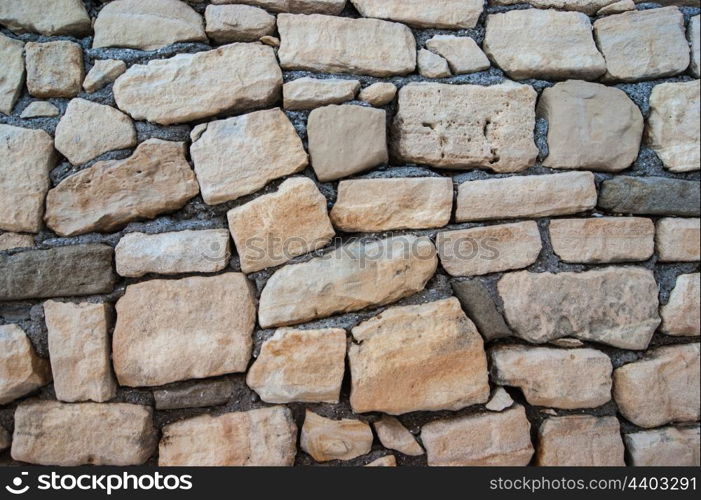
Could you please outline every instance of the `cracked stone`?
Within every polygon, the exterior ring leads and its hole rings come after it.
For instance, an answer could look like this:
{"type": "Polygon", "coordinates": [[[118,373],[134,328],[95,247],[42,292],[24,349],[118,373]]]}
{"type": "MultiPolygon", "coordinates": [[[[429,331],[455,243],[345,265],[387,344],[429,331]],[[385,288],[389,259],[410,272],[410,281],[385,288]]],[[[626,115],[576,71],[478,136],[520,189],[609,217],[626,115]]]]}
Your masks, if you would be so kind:
{"type": "Polygon", "coordinates": [[[426,47],[446,59],[452,72],[457,75],[477,72],[490,69],[490,61],[474,40],[469,37],[459,37],[451,35],[437,35],[426,41],[426,47]]]}
{"type": "Polygon", "coordinates": [[[451,72],[447,61],[439,55],[426,49],[421,49],[418,53],[418,66],[420,75],[426,78],[443,78],[451,76],[451,72]]]}

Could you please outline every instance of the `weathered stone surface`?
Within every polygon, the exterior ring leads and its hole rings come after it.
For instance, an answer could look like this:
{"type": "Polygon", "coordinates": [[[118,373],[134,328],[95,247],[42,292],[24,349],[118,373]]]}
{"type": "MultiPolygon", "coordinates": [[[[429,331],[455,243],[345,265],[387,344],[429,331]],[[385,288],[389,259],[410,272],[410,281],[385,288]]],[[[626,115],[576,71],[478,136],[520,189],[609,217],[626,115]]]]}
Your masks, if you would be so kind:
{"type": "Polygon", "coordinates": [[[483,0],[435,0],[428,3],[424,0],[350,0],[362,16],[392,20],[401,22],[417,28],[440,28],[447,29],[474,28],[483,10],[483,0]]]}
{"type": "Polygon", "coordinates": [[[6,431],[4,427],[0,426],[0,451],[3,451],[11,447],[11,438],[10,434],[6,431]]]}
{"type": "Polygon", "coordinates": [[[523,171],[535,162],[538,152],[534,139],[536,93],[532,87],[509,82],[487,87],[475,85],[449,85],[434,83],[414,83],[403,86],[399,93],[398,111],[393,124],[393,153],[404,162],[426,164],[434,167],[463,169],[486,168],[500,173],[523,171]]]}
{"type": "Polygon", "coordinates": [[[111,292],[115,281],[112,266],[112,248],[105,245],[86,244],[60,247],[44,250],[31,250],[11,255],[0,255],[0,300],[17,300],[29,298],[42,298],[90,295],[111,292]]]}
{"type": "Polygon", "coordinates": [[[305,16],[286,14],[279,14],[276,22],[282,39],[278,54],[282,68],[288,70],[306,70],[319,72],[365,74],[378,77],[407,74],[414,71],[416,64],[415,39],[410,29],[404,25],[373,19],[356,19],[318,15],[305,16]]]}
{"type": "Polygon", "coordinates": [[[623,436],[632,466],[693,466],[698,467],[700,463],[699,452],[700,445],[699,428],[684,428],[667,427],[659,429],[630,433],[623,436]]]}
{"type": "Polygon", "coordinates": [[[331,104],[340,104],[353,99],[357,94],[361,84],[358,80],[326,79],[319,79],[308,77],[304,77],[288,82],[283,85],[283,92],[284,108],[288,110],[303,110],[312,109],[331,104]]]}
{"type": "Polygon", "coordinates": [[[526,399],[532,405],[566,409],[595,408],[610,401],[612,382],[612,363],[607,355],[595,349],[563,349],[543,347],[529,347],[517,345],[500,345],[490,350],[492,381],[500,385],[520,387],[526,399]]]}
{"type": "Polygon", "coordinates": [[[463,182],[458,188],[456,219],[459,222],[528,217],[535,218],[579,213],[595,208],[597,197],[594,175],[590,172],[572,172],[563,174],[523,176],[463,182]]]}
{"type": "Polygon", "coordinates": [[[206,32],[208,37],[218,43],[245,42],[258,41],[261,37],[275,34],[276,19],[264,10],[257,7],[246,5],[209,5],[205,12],[206,32]]]}
{"type": "Polygon", "coordinates": [[[164,125],[190,121],[225,113],[240,112],[271,105],[278,99],[282,82],[282,74],[272,48],[261,44],[246,44],[236,43],[208,51],[192,54],[179,54],[169,59],[151,61],[145,65],[134,65],[116,80],[113,89],[116,105],[137,120],[146,120],[164,125]]]}
{"type": "Polygon", "coordinates": [[[42,43],[28,42],[25,46],[25,53],[27,85],[30,95],[41,98],[58,97],[74,97],[80,92],[84,74],[82,51],[80,45],[69,41],[60,40],[42,43]]]}
{"type": "Polygon", "coordinates": [[[699,343],[661,347],[648,352],[644,359],[624,365],[614,371],[614,398],[622,415],[637,426],[645,428],[657,427],[672,422],[693,422],[699,420],[700,413],[699,392],[700,371],[699,356],[699,343]]]}
{"type": "Polygon", "coordinates": [[[231,253],[229,233],[226,229],[213,229],[209,230],[189,230],[156,234],[130,233],[121,238],[115,249],[116,270],[119,275],[129,277],[140,277],[150,273],[160,274],[211,273],[221,271],[227,267],[231,253]]]}
{"type": "Polygon", "coordinates": [[[83,82],[83,88],[89,93],[93,93],[111,83],[118,77],[126,71],[126,65],[124,61],[111,59],[96,60],[83,82]]]}
{"type": "Polygon", "coordinates": [[[597,417],[586,415],[572,415],[561,417],[551,417],[544,420],[539,429],[538,447],[536,457],[536,465],[541,466],[574,466],[578,467],[611,466],[625,467],[624,455],[625,450],[620,431],[620,425],[616,417],[597,417]]]}
{"type": "Polygon", "coordinates": [[[229,379],[216,379],[215,380],[191,381],[171,387],[164,388],[153,391],[156,410],[162,410],[217,406],[227,403],[233,392],[233,385],[229,379]]]}
{"type": "Polygon", "coordinates": [[[399,229],[415,229],[443,227],[450,222],[453,200],[453,186],[451,178],[404,178],[347,180],[339,183],[337,200],[331,211],[331,219],[335,227],[346,232],[378,232],[399,229]]]}
{"type": "Polygon", "coordinates": [[[212,0],[211,4],[248,4],[264,8],[273,12],[287,12],[307,14],[318,13],[336,15],[342,11],[346,4],[346,0],[212,0]]]}
{"type": "Polygon", "coordinates": [[[4,233],[0,235],[0,251],[4,250],[8,250],[18,248],[29,248],[34,246],[34,237],[31,235],[15,233],[4,233]]]}
{"type": "Polygon", "coordinates": [[[524,268],[534,263],[537,259],[542,248],[541,238],[537,223],[533,221],[481,227],[469,229],[443,232],[437,234],[436,244],[442,266],[451,276],[471,276],[524,268]]]}
{"type": "Polygon", "coordinates": [[[375,421],[373,425],[380,441],[385,448],[396,450],[406,455],[413,456],[423,455],[424,451],[414,437],[403,425],[397,418],[385,415],[383,415],[380,420],[375,421]]]}
{"type": "Polygon", "coordinates": [[[45,320],[48,332],[48,339],[50,358],[56,396],[59,401],[72,402],[91,400],[97,402],[108,401],[116,395],[116,385],[112,372],[110,357],[110,343],[108,331],[109,308],[107,304],[78,303],[78,304],[47,301],[44,305],[45,320]]]}
{"type": "Polygon", "coordinates": [[[524,466],[529,463],[534,451],[530,438],[530,426],[523,407],[518,406],[500,413],[486,413],[435,421],[425,425],[422,429],[421,437],[427,452],[429,466],[524,466]]]}
{"type": "Polygon", "coordinates": [[[628,11],[635,10],[635,2],[632,0],[618,0],[602,8],[597,11],[597,16],[603,16],[607,15],[616,14],[628,11]]]}
{"type": "Polygon", "coordinates": [[[689,219],[663,218],[658,220],[656,227],[656,248],[659,262],[693,262],[701,260],[701,225],[699,219],[689,219]]]}
{"type": "Polygon", "coordinates": [[[293,466],[296,450],[296,441],[297,429],[289,409],[282,407],[271,407],[242,412],[227,413],[219,416],[203,415],[173,423],[164,427],[163,434],[159,447],[159,466],[293,466]]]}
{"type": "Polygon", "coordinates": [[[259,197],[249,203],[228,211],[227,216],[230,230],[235,242],[240,261],[242,272],[249,273],[282,264],[294,257],[322,248],[336,235],[328,215],[326,199],[311,179],[300,177],[289,179],[282,183],[277,192],[259,197]]]}
{"type": "Polygon", "coordinates": [[[644,268],[609,267],[580,273],[565,272],[557,273],[532,273],[525,271],[507,274],[498,282],[498,290],[503,300],[506,319],[517,336],[533,343],[543,343],[556,338],[570,337],[602,343],[625,349],[641,350],[646,348],[660,321],[658,313],[658,289],[652,272],[644,268]]]}
{"type": "Polygon", "coordinates": [[[245,371],[251,356],[252,342],[251,334],[255,323],[255,305],[252,290],[244,275],[237,273],[229,273],[211,277],[193,277],[176,280],[153,280],[127,286],[125,294],[117,303],[117,320],[113,338],[113,365],[120,385],[133,386],[155,386],[186,379],[201,378],[245,371]]]}
{"type": "Polygon", "coordinates": [[[490,0],[490,5],[510,5],[526,3],[538,8],[547,9],[558,9],[580,11],[590,15],[596,14],[598,10],[618,0],[490,0]]]}
{"type": "Polygon", "coordinates": [[[56,164],[56,157],[51,136],[42,130],[35,130],[0,124],[0,229],[8,231],[29,232],[39,232],[42,227],[42,220],[44,212],[44,200],[50,185],[49,172],[56,164]]]}
{"type": "Polygon", "coordinates": [[[24,44],[20,40],[12,39],[0,33],[0,59],[4,62],[0,68],[0,113],[11,114],[14,105],[22,91],[25,75],[25,67],[23,55],[24,44]]]}
{"type": "Polygon", "coordinates": [[[466,281],[451,281],[452,288],[462,307],[469,318],[473,320],[476,325],[479,332],[486,341],[509,336],[512,334],[502,315],[498,310],[494,300],[485,286],[479,280],[470,280],[466,281]]]}
{"type": "Polygon", "coordinates": [[[325,418],[307,410],[301,433],[300,443],[303,450],[310,455],[318,462],[323,462],[333,460],[350,460],[370,452],[373,439],[373,435],[369,425],[358,420],[347,419],[335,420],[325,418]]]}
{"type": "Polygon", "coordinates": [[[701,134],[701,108],[700,91],[701,85],[699,80],[688,82],[659,84],[653,88],[650,98],[650,114],[648,120],[647,135],[646,140],[649,145],[657,154],[667,169],[673,172],[687,172],[701,169],[701,154],[700,150],[701,134]]]}
{"type": "Polygon", "coordinates": [[[654,254],[654,243],[655,227],[653,221],[647,218],[629,217],[602,217],[600,218],[568,219],[556,219],[550,221],[549,229],[550,239],[555,253],[565,262],[580,263],[603,263],[633,261],[643,261],[648,259],[654,254]]]}
{"type": "Polygon", "coordinates": [[[263,344],[260,354],[248,372],[246,380],[248,386],[258,393],[262,400],[269,403],[303,402],[308,403],[322,402],[329,403],[338,403],[344,374],[346,347],[346,333],[341,329],[303,330],[279,329],[274,336],[263,344]]]}
{"type": "Polygon", "coordinates": [[[639,177],[617,176],[612,179],[604,181],[599,194],[598,206],[606,211],[617,213],[647,215],[673,215],[698,217],[701,211],[700,186],[698,181],[691,181],[658,177],[639,177]]]}
{"type": "Polygon", "coordinates": [[[394,100],[398,90],[394,84],[387,82],[377,82],[361,90],[358,98],[362,101],[366,102],[376,107],[385,106],[394,100]]]}
{"type": "Polygon", "coordinates": [[[417,63],[420,75],[426,78],[443,78],[451,76],[451,72],[447,61],[439,55],[426,49],[421,49],[418,53],[417,63]]]}
{"type": "Polygon", "coordinates": [[[587,80],[596,79],[606,71],[606,63],[603,56],[598,51],[593,39],[591,22],[585,14],[577,12],[563,12],[552,10],[527,9],[489,15],[487,18],[486,31],[483,48],[492,61],[512,78],[517,79],[535,78],[542,79],[559,79],[574,78],[587,80]]]}
{"type": "Polygon", "coordinates": [[[301,141],[290,121],[280,109],[272,109],[248,114],[224,120],[209,122],[198,132],[200,136],[193,136],[193,142],[190,151],[204,201],[209,204],[217,204],[236,199],[259,190],[272,180],[299,172],[308,165],[308,160],[301,141]]]}
{"type": "Polygon", "coordinates": [[[644,127],[643,117],[638,107],[622,90],[595,83],[573,80],[557,84],[544,90],[538,105],[538,115],[548,121],[548,144],[549,154],[543,164],[548,167],[560,169],[584,169],[611,172],[617,172],[629,167],[637,158],[644,127]]]}
{"type": "Polygon", "coordinates": [[[690,19],[687,31],[687,35],[691,48],[691,60],[690,69],[693,76],[699,78],[701,71],[701,16],[697,15],[690,19]]]}
{"type": "Polygon", "coordinates": [[[660,312],[662,319],[661,331],[667,335],[682,336],[701,336],[701,315],[700,311],[701,295],[701,277],[699,273],[681,275],[677,278],[675,286],[670,295],[668,303],[662,307],[660,312]]]}
{"type": "Polygon", "coordinates": [[[408,235],[394,237],[368,243],[354,242],[308,262],[286,266],[276,272],[268,281],[261,295],[259,309],[259,324],[264,328],[296,324],[337,313],[355,311],[371,306],[388,304],[420,291],[435,272],[437,265],[436,249],[429,239],[408,235]],[[306,297],[301,302],[298,297],[306,297]],[[313,281],[308,276],[315,276],[313,281]]]}
{"type": "Polygon", "coordinates": [[[487,363],[482,340],[473,324],[464,314],[457,299],[451,298],[416,306],[394,307],[352,329],[353,338],[357,341],[348,348],[352,382],[350,402],[355,413],[377,411],[394,415],[417,411],[457,410],[473,404],[486,403],[489,397],[487,363]]]}
{"type": "Polygon", "coordinates": [[[388,455],[377,459],[365,465],[365,467],[393,467],[397,466],[396,459],[395,455],[388,455]]]}
{"type": "Polygon", "coordinates": [[[87,35],[92,31],[90,18],[81,0],[54,0],[50,2],[43,0],[4,0],[0,5],[0,23],[16,33],[35,32],[48,36],[65,35],[83,36],[87,35]]]}
{"type": "Polygon", "coordinates": [[[0,325],[0,404],[4,405],[38,389],[51,381],[51,371],[48,361],[37,356],[29,339],[21,328],[14,324],[0,325]]]}
{"type": "Polygon", "coordinates": [[[502,411],[510,407],[514,404],[513,400],[506,390],[499,386],[492,394],[489,401],[485,406],[485,408],[491,411],[498,412],[502,411]]]}
{"type": "Polygon", "coordinates": [[[59,109],[54,105],[47,101],[33,101],[27,105],[27,106],[22,112],[20,116],[21,118],[25,119],[41,117],[51,117],[58,116],[60,113],[59,109]]]}
{"type": "Polygon", "coordinates": [[[677,7],[664,8],[627,12],[598,19],[594,24],[594,33],[599,47],[606,60],[606,78],[611,80],[634,81],[675,75],[686,70],[690,63],[689,48],[685,33],[684,17],[677,7]]]}
{"type": "Polygon", "coordinates": [[[67,178],[49,192],[47,197],[46,224],[56,233],[63,236],[71,236],[92,231],[113,231],[136,219],[152,218],[162,213],[178,209],[199,192],[195,176],[185,158],[184,143],[150,139],[140,144],[131,157],[121,160],[102,161],[67,178]]]}
{"type": "Polygon", "coordinates": [[[44,465],[75,466],[87,464],[124,466],[142,464],[153,454],[156,444],[156,432],[153,425],[152,411],[150,407],[123,403],[89,403],[67,404],[54,401],[31,400],[20,404],[15,413],[15,427],[12,448],[12,456],[14,460],[44,465]]]}
{"type": "Polygon", "coordinates": [[[430,50],[438,54],[447,60],[453,74],[463,74],[472,73],[489,69],[490,65],[490,61],[474,40],[469,37],[459,37],[451,35],[437,35],[426,41],[426,47],[430,50]]]}

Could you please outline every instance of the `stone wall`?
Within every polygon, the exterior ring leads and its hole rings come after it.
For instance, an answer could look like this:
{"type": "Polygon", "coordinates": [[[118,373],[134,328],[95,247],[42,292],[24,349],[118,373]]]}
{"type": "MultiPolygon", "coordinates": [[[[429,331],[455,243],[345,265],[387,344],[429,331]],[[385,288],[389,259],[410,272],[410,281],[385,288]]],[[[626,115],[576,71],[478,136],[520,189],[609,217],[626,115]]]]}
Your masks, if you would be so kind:
{"type": "Polygon", "coordinates": [[[41,464],[284,465],[699,465],[699,1],[640,3],[629,0],[221,0],[184,2],[177,0],[5,0],[0,7],[0,462],[41,464]]]}

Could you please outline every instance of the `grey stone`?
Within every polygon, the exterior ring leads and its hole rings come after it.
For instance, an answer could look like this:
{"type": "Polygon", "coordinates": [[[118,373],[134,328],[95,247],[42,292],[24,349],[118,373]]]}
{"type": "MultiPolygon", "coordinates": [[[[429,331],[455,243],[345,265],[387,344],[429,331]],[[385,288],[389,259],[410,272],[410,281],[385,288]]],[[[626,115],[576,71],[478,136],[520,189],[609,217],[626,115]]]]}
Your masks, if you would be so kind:
{"type": "Polygon", "coordinates": [[[228,379],[218,379],[214,380],[194,381],[154,390],[155,408],[158,410],[165,410],[187,408],[196,408],[214,406],[225,404],[229,399],[233,391],[233,383],[228,379]]]}
{"type": "Polygon", "coordinates": [[[452,288],[456,296],[459,300],[463,309],[469,318],[473,320],[479,332],[487,342],[497,338],[512,336],[512,332],[509,328],[484,284],[477,280],[470,280],[468,281],[452,281],[452,288]]]}
{"type": "Polygon", "coordinates": [[[700,216],[700,185],[698,181],[692,181],[654,177],[636,177],[620,176],[613,179],[604,181],[598,198],[598,207],[609,212],[616,213],[650,215],[661,215],[700,216]]]}

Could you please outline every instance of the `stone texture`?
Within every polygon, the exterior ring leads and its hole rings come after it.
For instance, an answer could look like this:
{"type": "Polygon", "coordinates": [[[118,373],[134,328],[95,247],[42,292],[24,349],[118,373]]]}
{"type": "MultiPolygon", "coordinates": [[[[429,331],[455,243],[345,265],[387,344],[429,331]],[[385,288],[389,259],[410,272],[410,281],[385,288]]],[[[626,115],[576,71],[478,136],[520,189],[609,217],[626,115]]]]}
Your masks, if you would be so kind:
{"type": "MultiPolygon", "coordinates": [[[[0,68],[0,113],[11,114],[14,105],[21,93],[25,77],[25,67],[23,55],[24,44],[20,40],[12,39],[0,33],[0,59],[4,62],[0,68]]],[[[0,5],[0,12],[3,7],[0,5]]]]}
{"type": "Polygon", "coordinates": [[[558,9],[578,11],[591,15],[595,14],[600,9],[608,5],[613,4],[617,0],[489,0],[490,5],[510,5],[526,3],[538,8],[547,9],[558,9]]]}
{"type": "Polygon", "coordinates": [[[619,0],[608,5],[603,7],[596,12],[597,16],[602,16],[607,15],[616,14],[628,11],[635,10],[635,2],[632,0],[619,0]]]}
{"type": "Polygon", "coordinates": [[[51,136],[42,130],[35,130],[0,124],[0,229],[7,231],[28,232],[36,233],[41,230],[44,211],[44,200],[50,185],[49,172],[55,167],[56,157],[51,136]]]}
{"type": "Polygon", "coordinates": [[[563,349],[543,347],[529,347],[517,345],[500,345],[490,351],[492,374],[492,381],[500,385],[519,387],[530,405],[567,409],[596,408],[610,401],[612,382],[612,363],[607,355],[595,349],[563,349]]]}
{"type": "Polygon", "coordinates": [[[0,452],[1,452],[11,447],[11,435],[6,431],[4,427],[0,426],[0,452]]]}
{"type": "Polygon", "coordinates": [[[451,298],[421,305],[389,308],[379,315],[353,328],[352,333],[356,342],[349,347],[349,358],[352,384],[350,402],[355,413],[376,411],[395,415],[417,411],[458,410],[467,406],[487,402],[489,395],[487,363],[482,340],[473,324],[464,314],[457,299],[451,298]]]}
{"type": "Polygon", "coordinates": [[[337,200],[331,211],[331,219],[335,227],[345,232],[377,232],[400,229],[415,229],[443,227],[449,223],[451,217],[453,200],[453,186],[451,178],[425,178],[362,179],[339,182],[337,200]]]}
{"type": "Polygon", "coordinates": [[[655,227],[653,221],[647,218],[629,217],[603,217],[583,219],[558,219],[550,221],[549,229],[550,239],[554,251],[562,261],[574,263],[588,263],[592,264],[647,260],[653,255],[655,227]]]}
{"type": "Polygon", "coordinates": [[[660,78],[677,74],[686,70],[690,62],[688,41],[686,40],[683,14],[675,7],[626,12],[621,14],[600,18],[594,24],[594,31],[597,43],[606,60],[606,78],[611,80],[634,81],[645,79],[660,78]]]}
{"type": "Polygon", "coordinates": [[[362,16],[392,20],[401,22],[417,28],[434,28],[449,29],[474,28],[483,10],[483,0],[435,0],[428,3],[424,0],[350,0],[362,16]]]}
{"type": "Polygon", "coordinates": [[[0,23],[16,33],[33,32],[48,36],[69,35],[82,37],[91,33],[91,20],[81,0],[53,0],[49,3],[45,0],[3,0],[0,5],[0,23]]]}
{"type": "Polygon", "coordinates": [[[690,70],[693,76],[699,78],[701,71],[701,16],[697,15],[690,19],[687,31],[687,35],[691,48],[691,59],[690,70]]]}
{"type": "Polygon", "coordinates": [[[498,338],[510,336],[512,333],[498,309],[494,300],[485,285],[477,280],[470,280],[466,281],[452,281],[452,288],[456,296],[459,300],[463,309],[469,318],[473,320],[479,332],[486,341],[488,341],[498,338]]]}
{"type": "Polygon", "coordinates": [[[532,264],[537,260],[542,248],[541,238],[537,223],[533,221],[473,228],[469,229],[450,231],[438,233],[436,243],[442,267],[452,276],[473,276],[524,268],[532,264]]]}
{"type": "Polygon", "coordinates": [[[93,244],[80,244],[43,250],[31,250],[11,255],[0,255],[0,300],[18,300],[30,298],[43,298],[91,295],[112,292],[115,280],[112,265],[112,248],[105,245],[93,244]]]}
{"type": "Polygon", "coordinates": [[[38,357],[29,339],[25,333],[18,325],[12,324],[0,325],[0,404],[4,405],[30,393],[49,383],[51,379],[51,372],[48,361],[38,357]]]}
{"type": "Polygon", "coordinates": [[[447,61],[439,55],[426,49],[421,49],[418,53],[417,63],[420,75],[426,78],[443,78],[451,76],[451,72],[447,61]]]}
{"type": "Polygon", "coordinates": [[[206,33],[209,38],[218,43],[245,42],[254,42],[267,35],[275,34],[276,19],[264,10],[257,7],[246,5],[209,5],[205,11],[206,33]]]}
{"type": "Polygon", "coordinates": [[[521,405],[500,413],[482,413],[431,422],[422,428],[421,437],[427,452],[429,466],[524,466],[529,463],[534,451],[530,436],[530,424],[527,420],[525,410],[521,405]]]}
{"type": "Polygon", "coordinates": [[[9,250],[17,248],[29,248],[34,246],[34,238],[32,235],[15,233],[4,233],[0,235],[0,251],[5,250],[9,250]]]}
{"type": "Polygon", "coordinates": [[[414,71],[416,64],[416,54],[414,37],[410,29],[404,25],[373,19],[356,19],[318,15],[305,16],[285,14],[280,14],[276,20],[281,39],[278,55],[282,68],[286,70],[305,70],[328,73],[344,73],[363,74],[379,77],[408,74],[414,71]]]}
{"type": "Polygon", "coordinates": [[[190,151],[204,201],[208,204],[213,205],[236,199],[259,190],[272,180],[302,171],[309,163],[301,141],[290,121],[280,109],[270,109],[223,120],[209,122],[198,132],[200,136],[193,136],[193,142],[190,151]]]}
{"type": "Polygon", "coordinates": [[[489,401],[485,406],[486,409],[496,412],[500,412],[510,407],[514,404],[513,400],[506,390],[499,386],[492,394],[489,401]]]}
{"type": "Polygon", "coordinates": [[[27,87],[30,95],[41,98],[58,97],[70,98],[75,96],[80,92],[84,74],[82,50],[81,45],[68,41],[61,40],[42,43],[28,42],[25,46],[25,52],[27,87]]]}
{"type": "Polygon", "coordinates": [[[540,79],[559,79],[574,78],[587,80],[596,79],[606,71],[606,63],[603,56],[598,51],[593,39],[591,22],[585,14],[577,12],[563,12],[552,10],[527,9],[489,15],[487,19],[486,32],[482,48],[492,61],[512,78],[517,79],[535,78],[540,79]]]}
{"type": "Polygon", "coordinates": [[[609,267],[579,273],[565,272],[555,273],[531,273],[525,271],[507,274],[498,282],[498,290],[503,300],[506,319],[517,336],[533,343],[543,343],[560,337],[571,337],[605,344],[624,349],[642,350],[647,348],[650,339],[660,322],[658,311],[658,288],[652,272],[646,269],[630,267],[609,267]]]}
{"type": "Polygon", "coordinates": [[[643,117],[638,107],[622,90],[584,81],[570,80],[545,89],[538,105],[538,116],[548,121],[548,145],[549,153],[543,164],[548,167],[560,169],[583,169],[610,172],[617,172],[630,167],[637,158],[644,127],[643,117]]]}
{"type": "Polygon", "coordinates": [[[701,315],[700,311],[701,295],[701,277],[699,273],[681,275],[677,278],[675,286],[670,295],[668,303],[661,307],[660,314],[662,318],[661,331],[667,335],[682,336],[701,336],[701,315]]]}
{"type": "Polygon", "coordinates": [[[698,79],[691,82],[659,84],[653,88],[650,98],[650,114],[648,120],[646,142],[657,154],[667,169],[675,173],[699,170],[701,166],[701,154],[700,150],[701,134],[701,108],[700,91],[701,85],[698,79]]]}
{"type": "Polygon", "coordinates": [[[423,455],[424,451],[414,437],[397,418],[385,415],[373,423],[377,435],[380,441],[385,448],[396,450],[406,455],[413,456],[423,455]]]}
{"type": "Polygon", "coordinates": [[[384,106],[393,101],[396,96],[398,89],[394,84],[387,82],[377,82],[361,90],[360,95],[359,93],[358,99],[376,107],[384,106]]]}
{"type": "Polygon", "coordinates": [[[355,242],[304,263],[289,265],[275,272],[268,281],[261,295],[259,309],[259,324],[264,328],[296,324],[338,313],[355,311],[371,306],[388,304],[422,290],[435,272],[437,265],[436,249],[428,238],[406,235],[367,243],[355,242]],[[299,301],[298,297],[305,297],[305,301],[299,301]],[[309,276],[314,276],[316,280],[309,280],[309,276]]]}
{"type": "Polygon", "coordinates": [[[541,466],[567,466],[580,467],[625,466],[624,456],[625,450],[620,431],[620,425],[616,417],[597,417],[585,415],[573,415],[561,417],[553,417],[545,419],[539,429],[538,449],[536,456],[536,465],[541,466]]]}
{"type": "Polygon", "coordinates": [[[386,111],[353,105],[340,106],[331,105],[313,110],[309,116],[307,127],[311,164],[319,181],[326,182],[334,180],[360,172],[388,162],[388,154],[386,132],[386,111]]]}
{"type": "Polygon", "coordinates": [[[246,379],[247,385],[259,394],[262,400],[268,403],[286,403],[293,402],[316,403],[338,403],[344,374],[346,347],[346,335],[343,329],[302,330],[281,329],[262,345],[261,352],[249,370],[246,379]]]}
{"type": "Polygon", "coordinates": [[[33,101],[27,105],[27,107],[21,112],[20,118],[27,119],[41,117],[51,117],[58,116],[60,113],[59,109],[54,105],[47,101],[33,101]]]}
{"type": "Polygon", "coordinates": [[[346,0],[212,0],[211,4],[248,4],[264,8],[273,12],[287,12],[307,14],[318,13],[334,15],[340,14],[346,4],[346,0]]]}
{"type": "Polygon", "coordinates": [[[284,108],[287,110],[304,110],[311,109],[332,104],[340,104],[354,99],[361,85],[358,80],[327,79],[320,79],[308,77],[304,77],[288,82],[283,85],[283,92],[284,108]]]}
{"type": "Polygon", "coordinates": [[[108,401],[116,395],[116,385],[112,372],[110,357],[109,322],[110,306],[104,303],[95,304],[89,303],[65,303],[54,301],[44,303],[45,320],[48,332],[48,343],[55,390],[57,399],[66,402],[73,402],[91,400],[97,402],[108,401]]]}
{"type": "Polygon", "coordinates": [[[635,432],[624,435],[626,446],[630,459],[630,465],[642,467],[651,466],[677,466],[698,467],[700,463],[699,452],[700,445],[699,428],[684,428],[666,427],[659,429],[635,432]]]}
{"type": "Polygon", "coordinates": [[[459,37],[451,35],[437,35],[426,41],[426,47],[432,51],[446,59],[453,74],[465,74],[472,73],[489,69],[490,65],[490,61],[474,40],[469,37],[459,37]]]}
{"type": "Polygon", "coordinates": [[[235,242],[240,261],[242,272],[248,273],[283,264],[294,257],[305,254],[326,246],[335,234],[328,215],[326,199],[311,179],[299,177],[286,180],[281,184],[277,192],[259,197],[252,201],[229,211],[227,215],[230,230],[235,242]]]}
{"type": "Polygon", "coordinates": [[[214,379],[216,380],[191,381],[181,384],[152,391],[153,393],[156,410],[165,410],[187,408],[197,408],[223,405],[228,402],[233,392],[233,385],[229,379],[214,379]]]}
{"type": "Polygon", "coordinates": [[[434,83],[412,83],[405,86],[399,91],[398,112],[393,123],[393,152],[398,159],[407,163],[427,164],[434,167],[460,169],[485,168],[501,173],[522,171],[534,164],[538,153],[534,138],[536,93],[532,87],[508,82],[487,87],[475,85],[449,85],[434,83]]]}
{"type": "Polygon", "coordinates": [[[179,421],[165,426],[159,448],[158,466],[293,466],[296,450],[296,441],[297,429],[289,409],[282,407],[270,407],[241,412],[228,413],[218,416],[204,415],[179,421]]]}
{"type": "Polygon", "coordinates": [[[656,247],[659,262],[693,262],[698,261],[701,257],[701,228],[699,219],[689,219],[663,218],[658,220],[656,227],[656,247]]]}
{"type": "Polygon", "coordinates": [[[369,453],[372,445],[373,435],[369,425],[358,420],[347,419],[337,420],[329,419],[307,410],[301,433],[300,445],[304,451],[310,455],[318,462],[324,462],[334,460],[349,460],[369,453]]]}
{"type": "Polygon", "coordinates": [[[253,290],[243,274],[227,273],[212,277],[193,277],[176,280],[153,280],[127,286],[125,294],[117,303],[117,320],[113,338],[113,365],[120,385],[132,386],[155,386],[177,381],[245,371],[251,356],[253,328],[255,324],[255,308],[253,290]]]}
{"type": "Polygon", "coordinates": [[[102,161],[67,178],[49,192],[47,199],[46,224],[56,233],[63,236],[71,236],[92,231],[113,231],[136,219],[153,218],[162,213],[177,210],[198,193],[198,186],[194,174],[185,158],[184,143],[149,139],[139,145],[131,156],[123,160],[102,161]]]}
{"type": "Polygon", "coordinates": [[[153,425],[152,411],[150,407],[123,403],[90,403],[68,404],[52,401],[31,400],[20,404],[15,413],[15,427],[12,448],[12,459],[42,465],[73,466],[90,464],[122,466],[143,464],[153,454],[156,443],[156,432],[153,425]]]}
{"type": "Polygon", "coordinates": [[[616,213],[648,215],[660,215],[699,216],[701,204],[700,197],[701,190],[698,181],[691,181],[658,177],[638,177],[618,176],[602,182],[598,202],[598,207],[609,212],[616,213]]]}
{"type": "Polygon", "coordinates": [[[377,459],[365,465],[365,467],[397,467],[396,458],[394,455],[388,455],[377,459]]]}
{"type": "Polygon", "coordinates": [[[623,366],[614,371],[614,397],[620,412],[624,417],[639,427],[648,428],[656,427],[672,422],[691,422],[698,421],[700,416],[699,389],[700,372],[699,357],[699,343],[660,347],[649,351],[643,359],[623,366]]]}
{"type": "Polygon", "coordinates": [[[236,43],[208,51],[192,54],[180,54],[168,59],[151,61],[145,65],[133,65],[116,80],[113,89],[116,105],[137,120],[145,120],[164,125],[191,121],[226,113],[237,113],[274,104],[278,99],[282,82],[282,75],[272,48],[261,44],[246,44],[236,43]]]}
{"type": "Polygon", "coordinates": [[[138,278],[150,273],[159,274],[212,273],[223,270],[228,266],[231,253],[229,233],[226,229],[213,229],[209,230],[188,230],[156,234],[130,233],[121,238],[115,249],[115,260],[117,273],[121,276],[138,278]]]}
{"type": "Polygon", "coordinates": [[[88,73],[83,82],[83,87],[87,93],[93,93],[111,83],[126,71],[126,64],[123,60],[108,59],[103,60],[96,60],[93,66],[88,73]]]}
{"type": "Polygon", "coordinates": [[[589,172],[573,172],[551,175],[535,175],[463,182],[458,188],[456,218],[458,222],[516,218],[536,218],[579,213],[592,209],[596,205],[597,197],[594,175],[589,172]]]}

